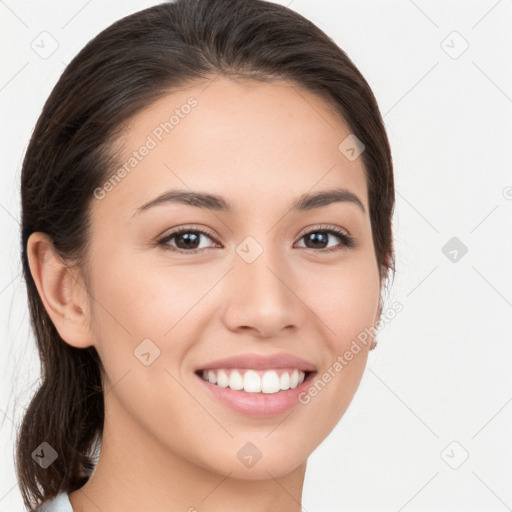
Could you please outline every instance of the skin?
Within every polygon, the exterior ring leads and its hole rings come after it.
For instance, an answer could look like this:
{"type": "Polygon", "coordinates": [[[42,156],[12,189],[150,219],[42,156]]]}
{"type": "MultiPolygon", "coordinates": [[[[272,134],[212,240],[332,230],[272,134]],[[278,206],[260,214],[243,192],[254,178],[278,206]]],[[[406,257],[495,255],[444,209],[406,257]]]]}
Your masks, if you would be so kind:
{"type": "MultiPolygon", "coordinates": [[[[268,419],[240,415],[208,395],[193,371],[203,363],[245,352],[267,355],[285,351],[315,363],[320,376],[346,351],[357,335],[377,322],[379,315],[380,278],[372,239],[366,183],[362,158],[350,162],[337,147],[351,132],[322,99],[287,82],[237,82],[221,77],[169,93],[134,118],[122,135],[120,166],[154,129],[192,96],[199,102],[126,177],[100,200],[92,199],[90,245],[85,268],[70,268],[56,256],[46,235],[34,232],[29,239],[29,264],[44,305],[63,340],[78,348],[94,345],[103,361],[106,416],[102,449],[97,468],[88,482],[69,496],[75,512],[149,510],[156,512],[191,511],[299,511],[307,458],[339,422],[355,394],[366,365],[369,343],[307,405],[297,404],[292,411],[268,419]],[[173,203],[162,204],[136,214],[137,208],[173,187],[222,195],[236,207],[231,213],[173,203]],[[359,197],[367,212],[350,202],[340,202],[301,212],[289,212],[291,203],[302,195],[336,187],[346,188],[359,197]],[[212,234],[200,239],[201,252],[183,254],[155,243],[175,227],[191,224],[212,234]],[[347,249],[333,233],[323,245],[313,245],[306,232],[318,233],[321,224],[342,228],[353,237],[357,246],[347,249]],[[251,264],[238,255],[235,248],[249,235],[263,247],[263,253],[251,264]],[[147,337],[160,349],[160,356],[147,367],[134,356],[134,350],[147,337]],[[237,458],[238,451],[248,440],[258,447],[263,457],[250,469],[237,458]]],[[[178,236],[167,245],[183,242],[178,236]]]]}

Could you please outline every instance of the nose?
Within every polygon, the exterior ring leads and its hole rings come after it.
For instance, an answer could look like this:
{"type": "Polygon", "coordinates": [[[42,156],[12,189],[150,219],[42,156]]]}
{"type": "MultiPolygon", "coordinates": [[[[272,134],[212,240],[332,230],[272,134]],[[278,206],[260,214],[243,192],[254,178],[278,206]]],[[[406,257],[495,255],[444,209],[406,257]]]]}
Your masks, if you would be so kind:
{"type": "Polygon", "coordinates": [[[237,255],[234,261],[234,269],[226,276],[224,295],[226,300],[222,309],[223,320],[228,329],[235,331],[250,331],[255,336],[262,338],[276,337],[282,335],[282,331],[292,331],[297,329],[306,317],[305,306],[299,297],[300,293],[297,282],[290,265],[285,262],[282,256],[271,256],[270,251],[265,251],[254,261],[249,263],[237,255]]]}

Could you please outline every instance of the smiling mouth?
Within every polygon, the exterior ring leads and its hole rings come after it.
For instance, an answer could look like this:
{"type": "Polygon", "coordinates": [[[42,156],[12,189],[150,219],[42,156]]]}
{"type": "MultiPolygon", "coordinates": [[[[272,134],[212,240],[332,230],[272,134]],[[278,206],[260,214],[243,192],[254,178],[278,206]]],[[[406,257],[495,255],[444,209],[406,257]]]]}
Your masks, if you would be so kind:
{"type": "Polygon", "coordinates": [[[249,393],[258,393],[273,394],[295,388],[304,382],[312,374],[317,372],[305,371],[289,368],[264,370],[246,369],[220,369],[199,370],[195,372],[202,379],[212,384],[222,388],[229,388],[235,391],[243,391],[249,393]]]}

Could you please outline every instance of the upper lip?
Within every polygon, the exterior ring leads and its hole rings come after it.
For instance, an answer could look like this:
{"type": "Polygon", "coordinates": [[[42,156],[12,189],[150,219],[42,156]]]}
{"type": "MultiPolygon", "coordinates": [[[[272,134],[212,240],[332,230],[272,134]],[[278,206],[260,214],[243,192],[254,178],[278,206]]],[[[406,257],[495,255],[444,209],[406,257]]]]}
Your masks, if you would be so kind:
{"type": "Polygon", "coordinates": [[[293,355],[285,353],[278,353],[272,355],[242,354],[226,358],[213,361],[200,366],[197,370],[221,369],[221,368],[230,369],[238,368],[242,369],[255,369],[260,370],[267,369],[290,368],[313,372],[316,371],[316,366],[309,361],[293,355]]]}

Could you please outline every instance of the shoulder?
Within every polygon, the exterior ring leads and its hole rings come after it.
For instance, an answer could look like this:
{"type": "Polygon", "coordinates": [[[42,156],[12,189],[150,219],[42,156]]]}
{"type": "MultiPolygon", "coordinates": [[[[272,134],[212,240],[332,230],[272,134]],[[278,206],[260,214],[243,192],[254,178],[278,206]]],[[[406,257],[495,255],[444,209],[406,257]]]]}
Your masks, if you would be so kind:
{"type": "Polygon", "coordinates": [[[61,492],[54,498],[45,502],[41,506],[37,508],[34,512],[73,512],[73,510],[67,493],[61,492]]]}

